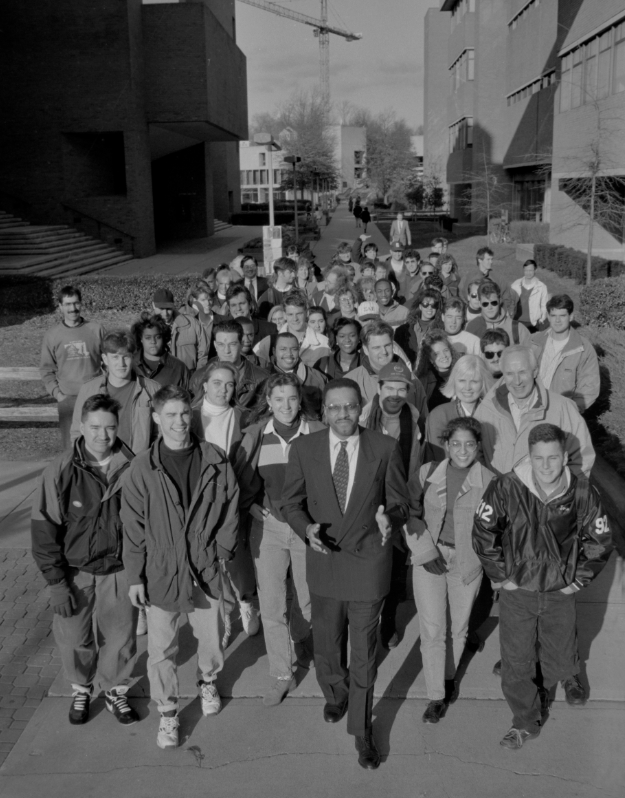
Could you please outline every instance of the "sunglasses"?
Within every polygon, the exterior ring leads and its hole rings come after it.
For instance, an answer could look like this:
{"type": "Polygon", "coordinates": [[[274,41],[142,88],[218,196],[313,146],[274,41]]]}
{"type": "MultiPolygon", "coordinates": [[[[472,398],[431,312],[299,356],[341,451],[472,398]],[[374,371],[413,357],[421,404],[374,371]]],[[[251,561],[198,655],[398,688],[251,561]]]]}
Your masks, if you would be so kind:
{"type": "Polygon", "coordinates": [[[436,303],[432,302],[432,303],[427,302],[429,303],[422,302],[420,305],[422,308],[427,309],[427,308],[432,309],[436,308],[436,303]]]}
{"type": "Polygon", "coordinates": [[[500,350],[492,351],[484,351],[484,356],[487,360],[491,360],[495,358],[495,357],[499,358],[501,354],[501,353],[505,350],[501,349],[500,350]]]}
{"type": "Polygon", "coordinates": [[[489,301],[483,301],[481,302],[481,306],[485,308],[491,306],[495,307],[500,305],[498,304],[500,304],[499,300],[493,300],[489,301]]]}

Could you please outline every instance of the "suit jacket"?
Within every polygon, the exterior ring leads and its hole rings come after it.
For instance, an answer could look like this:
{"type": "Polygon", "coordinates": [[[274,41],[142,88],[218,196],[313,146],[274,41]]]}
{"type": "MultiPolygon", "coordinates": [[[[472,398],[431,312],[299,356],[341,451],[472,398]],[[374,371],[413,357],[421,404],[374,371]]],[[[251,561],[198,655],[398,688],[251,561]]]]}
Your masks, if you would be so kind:
{"type": "Polygon", "coordinates": [[[390,231],[390,238],[391,242],[398,241],[404,246],[411,246],[411,234],[409,225],[407,221],[403,219],[400,223],[398,220],[393,220],[390,231]]]}
{"type": "Polygon", "coordinates": [[[384,597],[390,589],[393,544],[390,540],[383,546],[375,517],[378,507],[383,504],[391,520],[394,532],[398,531],[408,519],[410,501],[399,447],[394,438],[360,427],[360,441],[354,482],[345,514],[341,514],[332,477],[330,456],[329,429],[295,439],[292,443],[283,494],[282,511],[292,529],[307,543],[306,527],[313,522],[321,525],[321,540],[331,551],[327,554],[317,553],[307,546],[306,561],[307,581],[311,592],[321,596],[347,601],[376,601],[384,597]]]}
{"type": "MultiPolygon", "coordinates": [[[[269,283],[266,277],[257,276],[256,281],[257,293],[253,298],[257,300],[266,292],[269,287],[269,283]]],[[[247,288],[247,279],[244,279],[242,284],[247,288]]]]}

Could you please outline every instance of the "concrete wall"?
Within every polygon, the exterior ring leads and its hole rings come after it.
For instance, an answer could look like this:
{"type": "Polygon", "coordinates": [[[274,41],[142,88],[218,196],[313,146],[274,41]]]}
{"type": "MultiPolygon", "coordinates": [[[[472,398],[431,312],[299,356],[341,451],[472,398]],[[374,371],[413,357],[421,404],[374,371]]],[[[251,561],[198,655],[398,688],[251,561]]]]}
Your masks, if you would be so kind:
{"type": "Polygon", "coordinates": [[[448,59],[448,41],[450,29],[450,14],[431,8],[426,13],[424,31],[424,178],[435,175],[441,180],[443,188],[447,189],[446,178],[447,161],[449,156],[448,107],[449,84],[448,59]]]}

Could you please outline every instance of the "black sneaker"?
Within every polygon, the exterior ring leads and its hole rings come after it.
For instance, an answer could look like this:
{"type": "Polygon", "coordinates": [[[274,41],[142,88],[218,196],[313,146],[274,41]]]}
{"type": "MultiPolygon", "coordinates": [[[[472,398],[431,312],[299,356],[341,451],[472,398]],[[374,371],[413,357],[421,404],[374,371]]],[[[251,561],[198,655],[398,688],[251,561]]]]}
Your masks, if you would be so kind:
{"type": "Polygon", "coordinates": [[[587,700],[587,694],[577,675],[574,675],[561,682],[565,692],[565,698],[567,703],[572,706],[581,706],[585,704],[587,700]]]}
{"type": "Polygon", "coordinates": [[[422,721],[427,724],[433,724],[438,723],[440,719],[444,716],[446,709],[446,705],[444,700],[431,700],[429,703],[422,717],[422,721]]]}
{"type": "Polygon", "coordinates": [[[86,723],[89,717],[89,710],[91,693],[75,691],[72,695],[73,700],[69,712],[69,723],[75,725],[80,725],[86,723]]]}
{"type": "Polygon", "coordinates": [[[129,705],[125,694],[120,694],[114,689],[105,693],[105,702],[107,710],[111,712],[121,725],[131,725],[139,721],[139,717],[135,710],[129,705]]]}

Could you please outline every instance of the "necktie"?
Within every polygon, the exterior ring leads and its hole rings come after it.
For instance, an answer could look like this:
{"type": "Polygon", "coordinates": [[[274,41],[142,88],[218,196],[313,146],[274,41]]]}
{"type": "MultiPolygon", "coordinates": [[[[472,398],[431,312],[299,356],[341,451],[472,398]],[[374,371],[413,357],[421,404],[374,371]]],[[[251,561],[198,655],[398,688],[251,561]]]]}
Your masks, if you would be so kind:
{"type": "Polygon", "coordinates": [[[344,515],[346,507],[347,488],[349,479],[349,463],[346,449],[347,441],[340,441],[341,448],[336,459],[332,476],[338,501],[342,514],[344,515]]]}
{"type": "Polygon", "coordinates": [[[255,287],[253,281],[248,281],[247,283],[247,287],[252,297],[255,299],[257,298],[255,292],[255,287]]]}

